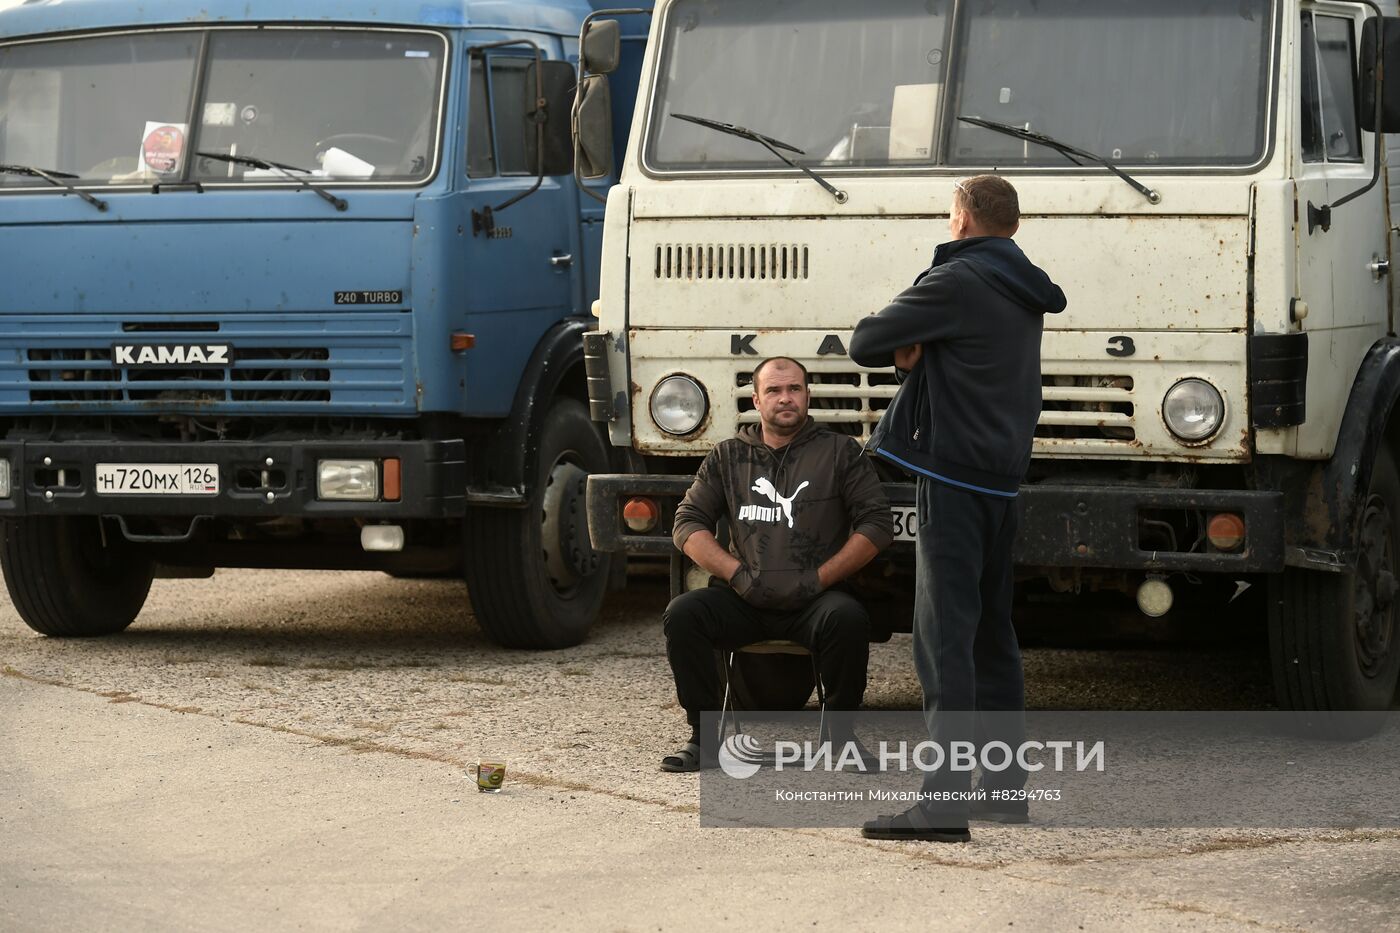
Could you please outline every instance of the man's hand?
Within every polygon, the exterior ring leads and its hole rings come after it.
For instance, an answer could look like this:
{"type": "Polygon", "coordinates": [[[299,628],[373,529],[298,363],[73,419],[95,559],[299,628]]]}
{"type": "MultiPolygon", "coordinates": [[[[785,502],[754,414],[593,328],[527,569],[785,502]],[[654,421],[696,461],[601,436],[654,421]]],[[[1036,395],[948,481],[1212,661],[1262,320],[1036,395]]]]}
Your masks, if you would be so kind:
{"type": "Polygon", "coordinates": [[[818,568],[817,574],[819,583],[823,591],[847,578],[862,568],[878,555],[879,550],[870,539],[858,532],[852,534],[840,551],[818,568]]]}
{"type": "Polygon", "coordinates": [[[695,564],[728,584],[743,565],[740,561],[718,544],[713,534],[704,530],[695,532],[685,541],[684,552],[695,564]]]}
{"type": "Polygon", "coordinates": [[[910,346],[903,347],[894,351],[895,366],[900,370],[911,371],[922,357],[922,344],[915,344],[910,346]]]}

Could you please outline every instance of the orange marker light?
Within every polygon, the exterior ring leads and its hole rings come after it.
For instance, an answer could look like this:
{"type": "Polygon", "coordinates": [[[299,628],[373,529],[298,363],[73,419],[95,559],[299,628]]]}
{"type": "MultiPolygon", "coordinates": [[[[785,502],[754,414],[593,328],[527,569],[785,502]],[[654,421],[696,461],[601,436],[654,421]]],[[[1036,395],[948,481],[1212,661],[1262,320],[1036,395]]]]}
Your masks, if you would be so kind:
{"type": "Polygon", "coordinates": [[[384,501],[400,501],[402,490],[401,461],[397,458],[384,459],[382,467],[383,475],[382,489],[384,501]]]}
{"type": "Polygon", "coordinates": [[[1211,517],[1208,524],[1207,536],[1212,546],[1218,550],[1230,552],[1238,550],[1244,545],[1246,537],[1246,526],[1242,517],[1233,513],[1220,513],[1211,517]]]}
{"type": "Polygon", "coordinates": [[[475,344],[475,339],[474,335],[463,332],[453,332],[450,337],[450,346],[452,351],[459,352],[465,351],[473,348],[475,344]]]}
{"type": "Polygon", "coordinates": [[[633,533],[645,533],[654,529],[659,522],[660,515],[659,508],[653,500],[647,498],[635,497],[626,502],[622,511],[624,522],[633,533]]]}

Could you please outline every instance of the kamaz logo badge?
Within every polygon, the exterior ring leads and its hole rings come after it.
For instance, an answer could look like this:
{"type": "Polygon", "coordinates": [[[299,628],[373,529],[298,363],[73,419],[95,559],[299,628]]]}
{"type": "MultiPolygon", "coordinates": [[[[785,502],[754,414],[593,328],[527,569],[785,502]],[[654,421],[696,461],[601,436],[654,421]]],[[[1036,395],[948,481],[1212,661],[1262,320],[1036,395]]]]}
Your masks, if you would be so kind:
{"type": "MultiPolygon", "coordinates": [[[[759,355],[759,351],[753,346],[753,341],[760,335],[752,334],[730,334],[730,349],[731,355],[744,355],[755,356],[759,355]]],[[[846,356],[848,352],[839,336],[835,334],[828,334],[822,340],[817,350],[817,356],[835,355],[846,356]]]]}
{"type": "Polygon", "coordinates": [[[211,367],[228,366],[231,362],[231,346],[226,344],[164,345],[157,344],[145,345],[118,344],[113,346],[113,361],[115,365],[133,367],[158,366],[183,367],[211,367]]]}

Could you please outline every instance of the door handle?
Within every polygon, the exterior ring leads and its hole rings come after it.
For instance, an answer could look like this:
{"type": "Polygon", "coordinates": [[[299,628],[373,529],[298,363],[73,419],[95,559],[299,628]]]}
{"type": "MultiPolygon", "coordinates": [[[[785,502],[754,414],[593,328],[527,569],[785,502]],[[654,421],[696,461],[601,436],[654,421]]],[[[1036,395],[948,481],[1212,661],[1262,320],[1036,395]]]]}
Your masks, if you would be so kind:
{"type": "Polygon", "coordinates": [[[573,258],[571,254],[565,254],[552,256],[549,261],[552,266],[559,268],[570,266],[573,262],[573,258]]]}
{"type": "Polygon", "coordinates": [[[1389,274],[1390,270],[1390,261],[1387,259],[1383,259],[1374,254],[1372,261],[1368,264],[1373,280],[1379,282],[1381,278],[1389,274]]]}

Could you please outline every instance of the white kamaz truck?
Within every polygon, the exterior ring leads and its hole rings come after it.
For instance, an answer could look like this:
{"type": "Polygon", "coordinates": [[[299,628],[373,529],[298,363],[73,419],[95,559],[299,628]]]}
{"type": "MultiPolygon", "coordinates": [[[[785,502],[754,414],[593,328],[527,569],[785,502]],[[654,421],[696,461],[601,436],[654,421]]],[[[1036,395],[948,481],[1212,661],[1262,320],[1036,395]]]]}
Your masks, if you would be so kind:
{"type": "MultiPolygon", "coordinates": [[[[1069,310],[1048,319],[1043,344],[1043,412],[1023,493],[1018,562],[1026,589],[1061,594],[1121,589],[1150,617],[1199,602],[1227,626],[1265,605],[1278,705],[1293,709],[1385,709],[1393,702],[1400,665],[1396,600],[1400,570],[1400,341],[1395,337],[1392,216],[1400,185],[1387,178],[1386,132],[1400,131],[1400,21],[1371,3],[1268,0],[665,0],[658,1],[621,183],[609,191],[597,331],[585,337],[592,415],[646,464],[644,474],[592,476],[588,498],[593,545],[602,550],[672,555],[675,589],[706,582],[671,549],[669,518],[702,455],[751,419],[749,372],[765,356],[792,355],[811,369],[813,415],[837,430],[865,439],[896,389],[895,373],[855,367],[845,355],[851,328],[913,280],[942,238],[956,179],[981,172],[1004,172],[1021,194],[1021,247],[1065,289],[1069,310]],[[1235,599],[1248,583],[1267,600],[1235,599]]],[[[605,176],[610,25],[587,25],[575,129],[581,176],[605,176]]],[[[857,581],[885,630],[908,630],[913,549],[894,546],[857,581]]],[[[773,707],[806,699],[808,666],[747,678],[751,702],[773,707]]],[[[914,535],[912,486],[887,473],[901,538],[914,535]]]]}

